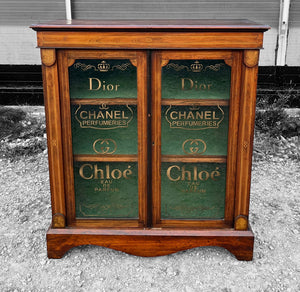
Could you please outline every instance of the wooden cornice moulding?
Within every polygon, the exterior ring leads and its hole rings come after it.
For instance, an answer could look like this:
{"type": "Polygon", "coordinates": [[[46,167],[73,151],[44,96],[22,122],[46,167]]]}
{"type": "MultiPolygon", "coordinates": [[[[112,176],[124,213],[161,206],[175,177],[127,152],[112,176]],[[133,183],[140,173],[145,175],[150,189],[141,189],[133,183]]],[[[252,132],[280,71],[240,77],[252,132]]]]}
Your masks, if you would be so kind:
{"type": "Polygon", "coordinates": [[[50,67],[54,65],[56,61],[56,54],[55,49],[41,49],[41,58],[43,65],[50,67]]]}
{"type": "Polygon", "coordinates": [[[260,50],[245,50],[244,53],[244,59],[243,61],[246,66],[250,68],[254,67],[258,65],[259,51],[260,50]]]}

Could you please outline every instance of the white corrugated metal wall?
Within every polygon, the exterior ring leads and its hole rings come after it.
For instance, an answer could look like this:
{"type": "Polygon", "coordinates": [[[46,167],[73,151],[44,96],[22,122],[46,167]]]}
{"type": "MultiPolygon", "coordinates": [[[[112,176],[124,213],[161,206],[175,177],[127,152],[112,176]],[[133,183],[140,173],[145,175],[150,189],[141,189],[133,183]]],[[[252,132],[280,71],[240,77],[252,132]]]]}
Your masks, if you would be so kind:
{"type": "Polygon", "coordinates": [[[290,14],[289,19],[289,27],[288,42],[287,49],[286,62],[288,66],[300,66],[300,0],[291,0],[290,14]]]}
{"type": "MultiPolygon", "coordinates": [[[[87,0],[72,0],[73,18],[80,19],[206,19],[210,18],[215,19],[239,19],[246,18],[261,23],[270,25],[273,28],[265,34],[264,45],[265,50],[261,51],[261,60],[260,65],[269,66],[275,65],[277,37],[280,6],[280,0],[257,0],[253,1],[243,0],[219,0],[215,1],[199,0],[155,0],[151,1],[147,0],[109,0],[105,1],[87,0]]],[[[38,49],[34,49],[36,43],[35,38],[35,33],[27,27],[32,23],[41,22],[49,20],[60,19],[65,19],[65,0],[52,1],[40,0],[29,0],[25,1],[19,0],[0,0],[0,32],[1,36],[0,57],[0,64],[40,64],[38,49]]],[[[300,52],[299,48],[300,38],[300,0],[291,0],[290,27],[288,42],[288,49],[287,64],[293,66],[300,66],[300,52]]]]}
{"type": "Polygon", "coordinates": [[[0,48],[0,64],[40,64],[39,50],[35,49],[36,45],[36,36],[35,32],[28,28],[31,23],[41,22],[56,19],[65,19],[65,0],[57,0],[53,1],[45,0],[0,0],[0,37],[1,41],[0,48]]]}

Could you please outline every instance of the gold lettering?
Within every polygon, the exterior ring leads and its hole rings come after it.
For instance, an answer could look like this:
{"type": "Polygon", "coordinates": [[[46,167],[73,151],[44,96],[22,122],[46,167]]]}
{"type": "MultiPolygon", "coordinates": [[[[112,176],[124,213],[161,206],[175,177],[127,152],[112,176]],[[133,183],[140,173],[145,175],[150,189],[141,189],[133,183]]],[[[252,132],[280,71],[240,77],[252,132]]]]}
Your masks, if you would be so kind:
{"type": "Polygon", "coordinates": [[[111,84],[109,84],[108,86],[107,84],[107,89],[108,91],[112,91],[114,88],[115,87],[111,84]]]}
{"type": "Polygon", "coordinates": [[[181,89],[184,90],[191,90],[193,88],[194,84],[193,80],[189,78],[181,78],[181,89]],[[185,86],[185,81],[186,79],[188,83],[189,81],[189,85],[190,87],[186,89],[185,86]]]}
{"type": "Polygon", "coordinates": [[[95,119],[96,117],[96,113],[94,110],[93,112],[89,111],[89,119],[93,119],[91,118],[95,119]]]}
{"type": "Polygon", "coordinates": [[[93,91],[97,91],[101,89],[104,91],[118,91],[118,90],[120,86],[119,84],[106,84],[106,82],[105,80],[101,81],[100,79],[94,77],[92,78],[88,78],[89,80],[89,89],[87,90],[93,91]]]}
{"type": "Polygon", "coordinates": [[[186,119],[186,112],[179,112],[178,114],[178,118],[181,119],[186,119]]]}
{"type": "Polygon", "coordinates": [[[204,119],[211,119],[211,111],[205,111],[204,117],[206,118],[204,119]]]}
{"type": "Polygon", "coordinates": [[[196,114],[196,119],[203,119],[203,112],[201,111],[202,112],[197,111],[196,114]]]}
{"type": "Polygon", "coordinates": [[[113,113],[115,112],[112,111],[108,112],[110,111],[106,111],[106,119],[111,118],[109,119],[113,119],[113,113]]]}
{"type": "Polygon", "coordinates": [[[192,111],[189,111],[186,119],[193,119],[194,120],[195,119],[194,115],[192,111]]]}
{"type": "Polygon", "coordinates": [[[198,173],[200,174],[198,175],[200,180],[204,181],[203,180],[205,181],[208,180],[209,176],[209,173],[206,171],[202,171],[198,173]],[[203,174],[205,174],[205,176],[203,179],[203,174]]]}
{"type": "Polygon", "coordinates": [[[106,179],[110,179],[110,169],[109,165],[106,165],[106,179]]]}
{"type": "Polygon", "coordinates": [[[123,173],[123,177],[126,179],[128,179],[128,176],[132,174],[132,170],[130,170],[131,166],[129,164],[128,169],[124,170],[123,173]]]}
{"type": "Polygon", "coordinates": [[[94,90],[96,91],[100,89],[101,87],[101,81],[97,78],[89,78],[89,90],[94,90]],[[97,88],[93,88],[93,80],[95,80],[97,85],[98,82],[98,86],[97,88]]]}
{"type": "Polygon", "coordinates": [[[178,119],[178,117],[174,117],[173,115],[175,114],[179,114],[175,111],[174,111],[170,113],[170,114],[171,119],[175,120],[173,119],[178,119]]]}
{"type": "Polygon", "coordinates": [[[215,181],[217,181],[217,177],[221,176],[221,174],[218,167],[213,171],[209,172],[205,170],[203,170],[199,171],[197,167],[198,166],[193,166],[191,170],[186,170],[186,165],[185,165],[181,167],[177,165],[171,165],[167,170],[166,174],[169,180],[174,181],[180,181],[178,180],[187,181],[193,181],[191,180],[195,181],[190,183],[191,184],[199,184],[198,179],[201,181],[206,181],[210,178],[215,181]],[[180,172],[176,172],[176,170],[178,171],[180,172]]]}
{"type": "Polygon", "coordinates": [[[103,169],[98,169],[98,167],[95,163],[94,168],[94,179],[98,179],[98,173],[100,173],[100,179],[104,179],[104,173],[103,169]]]}
{"type": "Polygon", "coordinates": [[[127,115],[126,117],[125,114],[125,113],[126,112],[122,111],[122,119],[128,119],[127,115]]]}
{"type": "Polygon", "coordinates": [[[211,179],[215,181],[216,181],[218,180],[214,177],[218,177],[222,174],[218,171],[219,167],[215,167],[217,168],[215,170],[211,172],[211,179]]]}
{"type": "Polygon", "coordinates": [[[103,115],[102,111],[99,111],[97,117],[97,119],[102,118],[100,119],[105,119],[104,115],[103,115]]]}
{"type": "Polygon", "coordinates": [[[114,118],[116,119],[120,119],[121,113],[119,110],[117,111],[115,111],[114,114],[114,118]]]}
{"type": "Polygon", "coordinates": [[[81,111],[80,114],[80,118],[83,119],[87,119],[88,118],[87,115],[87,111],[81,111]],[[86,116],[83,116],[83,114],[86,114],[86,116]]]}
{"type": "Polygon", "coordinates": [[[212,119],[214,120],[218,120],[219,118],[216,117],[216,115],[215,111],[211,112],[213,113],[213,115],[212,119]]]}
{"type": "Polygon", "coordinates": [[[180,170],[180,167],[176,165],[172,165],[174,166],[170,166],[167,170],[167,178],[168,176],[169,180],[173,181],[177,181],[180,180],[180,176],[179,176],[176,178],[172,178],[171,175],[171,171],[174,167],[175,168],[179,170],[180,170]]]}
{"type": "Polygon", "coordinates": [[[90,164],[84,164],[80,167],[79,172],[80,176],[84,179],[89,180],[93,178],[93,177],[92,173],[89,177],[86,177],[84,174],[84,168],[87,167],[89,167],[92,171],[93,166],[90,164]]]}
{"type": "Polygon", "coordinates": [[[186,180],[186,173],[188,177],[187,181],[188,179],[190,182],[191,178],[191,172],[190,171],[186,171],[185,168],[185,166],[183,166],[182,169],[182,173],[181,180],[186,180]]]}
{"type": "Polygon", "coordinates": [[[120,179],[122,176],[122,172],[118,169],[114,169],[111,173],[112,178],[115,179],[120,179]],[[117,176],[114,174],[117,173],[117,176]]]}
{"type": "Polygon", "coordinates": [[[211,90],[212,84],[209,84],[201,83],[199,85],[197,80],[193,80],[189,78],[181,78],[181,90],[193,90],[191,89],[198,90],[211,90]]]}

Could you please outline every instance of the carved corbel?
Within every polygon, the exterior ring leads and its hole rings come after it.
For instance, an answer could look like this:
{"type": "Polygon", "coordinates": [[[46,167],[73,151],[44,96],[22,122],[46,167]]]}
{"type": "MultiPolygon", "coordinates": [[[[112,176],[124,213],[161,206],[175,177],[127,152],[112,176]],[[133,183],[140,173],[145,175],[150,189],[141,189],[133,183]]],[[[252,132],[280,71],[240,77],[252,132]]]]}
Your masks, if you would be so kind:
{"type": "Polygon", "coordinates": [[[133,66],[137,67],[137,59],[130,59],[130,63],[131,62],[133,66]]]}
{"type": "Polygon", "coordinates": [[[248,230],[248,217],[244,215],[238,215],[235,219],[235,230],[248,230]]]}
{"type": "Polygon", "coordinates": [[[52,220],[52,228],[65,228],[66,224],[65,216],[64,215],[60,213],[57,213],[53,215],[52,220]]]}
{"type": "Polygon", "coordinates": [[[258,65],[259,54],[259,50],[245,50],[244,53],[244,57],[243,61],[245,65],[246,66],[250,68],[254,67],[258,65]]]}
{"type": "Polygon", "coordinates": [[[162,67],[166,66],[169,62],[171,60],[167,59],[162,59],[161,64],[162,67]]]}
{"type": "Polygon", "coordinates": [[[231,58],[227,59],[224,59],[225,64],[226,64],[231,67],[232,67],[233,63],[233,59],[231,58]]]}
{"type": "Polygon", "coordinates": [[[42,64],[46,66],[50,67],[54,65],[56,61],[56,56],[55,49],[41,49],[41,56],[42,64]]]}
{"type": "Polygon", "coordinates": [[[74,58],[69,58],[68,61],[68,67],[70,67],[74,64],[76,59],[74,58]]]}

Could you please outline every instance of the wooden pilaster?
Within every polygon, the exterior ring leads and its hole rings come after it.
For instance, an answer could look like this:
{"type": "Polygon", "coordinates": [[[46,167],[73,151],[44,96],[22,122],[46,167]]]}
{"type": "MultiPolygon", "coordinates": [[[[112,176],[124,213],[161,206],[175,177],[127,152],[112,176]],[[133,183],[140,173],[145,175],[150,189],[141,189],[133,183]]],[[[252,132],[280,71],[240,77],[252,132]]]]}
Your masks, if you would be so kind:
{"type": "Polygon", "coordinates": [[[51,197],[52,205],[52,228],[60,228],[65,227],[65,215],[66,217],[65,204],[64,183],[63,164],[62,141],[61,124],[60,103],[59,92],[58,71],[56,59],[56,53],[55,49],[42,49],[41,53],[43,76],[44,95],[45,109],[47,128],[48,152],[51,197]]]}

